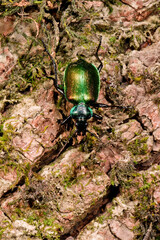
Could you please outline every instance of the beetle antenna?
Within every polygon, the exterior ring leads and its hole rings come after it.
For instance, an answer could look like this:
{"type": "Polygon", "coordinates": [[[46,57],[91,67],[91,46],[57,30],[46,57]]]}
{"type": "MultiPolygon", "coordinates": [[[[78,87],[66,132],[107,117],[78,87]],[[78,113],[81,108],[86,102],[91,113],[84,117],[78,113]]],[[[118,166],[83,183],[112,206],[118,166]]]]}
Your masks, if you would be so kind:
{"type": "Polygon", "coordinates": [[[69,118],[70,120],[71,118],[70,114],[68,117],[61,122],[61,125],[66,124],[64,123],[68,122],[69,118]]]}
{"type": "Polygon", "coordinates": [[[55,61],[50,53],[47,48],[45,43],[44,43],[43,39],[40,39],[43,45],[45,50],[50,58],[52,62],[54,70],[55,78],[52,78],[54,82],[54,85],[58,92],[59,91],[63,96],[64,94],[63,90],[58,87],[58,83],[57,70],[57,65],[55,61]]]}
{"type": "Polygon", "coordinates": [[[102,116],[101,116],[97,114],[93,113],[93,117],[96,119],[101,120],[103,119],[102,116]]]}
{"type": "Polygon", "coordinates": [[[97,48],[96,53],[95,55],[97,59],[100,63],[100,64],[97,69],[98,69],[99,73],[103,67],[103,64],[100,59],[98,55],[98,52],[100,48],[102,41],[102,36],[100,36],[100,39],[99,44],[97,48]]]}
{"type": "MultiPolygon", "coordinates": [[[[97,135],[92,132],[89,131],[89,130],[85,130],[88,132],[92,135],[98,139],[98,140],[102,145],[103,146],[108,146],[106,145],[102,142],[102,141],[97,135]]],[[[108,144],[109,149],[112,151],[113,155],[114,153],[114,152],[109,146],[108,144]]]]}
{"type": "Polygon", "coordinates": [[[53,65],[55,75],[56,81],[57,79],[57,66],[55,61],[48,50],[45,43],[44,43],[43,39],[41,39],[42,45],[43,43],[44,48],[51,60],[53,65]]]}

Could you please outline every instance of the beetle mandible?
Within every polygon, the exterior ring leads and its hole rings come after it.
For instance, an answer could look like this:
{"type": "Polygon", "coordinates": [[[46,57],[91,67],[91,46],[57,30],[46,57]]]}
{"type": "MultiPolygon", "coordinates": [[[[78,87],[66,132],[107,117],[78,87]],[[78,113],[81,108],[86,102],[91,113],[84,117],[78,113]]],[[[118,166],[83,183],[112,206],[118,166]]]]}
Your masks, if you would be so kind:
{"type": "MultiPolygon", "coordinates": [[[[100,36],[100,40],[95,55],[99,63],[100,63],[98,67],[95,67],[93,64],[81,59],[75,62],[69,64],[66,69],[64,75],[64,89],[61,89],[58,84],[57,71],[57,66],[54,59],[49,52],[43,40],[41,40],[43,44],[45,50],[49,56],[52,62],[54,69],[55,78],[54,79],[54,85],[58,92],[64,96],[66,100],[70,102],[74,105],[70,111],[70,115],[60,124],[66,123],[71,117],[76,121],[75,126],[76,124],[76,131],[73,133],[79,135],[84,135],[89,131],[87,128],[87,121],[92,117],[98,119],[102,119],[101,116],[94,113],[90,106],[94,108],[100,107],[102,108],[113,107],[126,108],[122,106],[112,105],[108,105],[101,103],[96,102],[98,98],[100,87],[100,72],[103,67],[103,65],[98,55],[98,52],[100,48],[102,40],[102,36],[100,36]]],[[[91,131],[90,133],[94,135],[91,131]]]]}

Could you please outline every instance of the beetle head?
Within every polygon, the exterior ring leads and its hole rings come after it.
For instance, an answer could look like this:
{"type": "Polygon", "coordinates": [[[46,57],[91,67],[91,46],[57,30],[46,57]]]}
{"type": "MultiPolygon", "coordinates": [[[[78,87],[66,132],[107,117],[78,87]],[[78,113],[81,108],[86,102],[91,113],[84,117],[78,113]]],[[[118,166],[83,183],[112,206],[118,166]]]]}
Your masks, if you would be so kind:
{"type": "Polygon", "coordinates": [[[83,135],[83,137],[86,133],[86,131],[87,125],[88,125],[86,121],[76,121],[76,125],[75,123],[77,130],[77,135],[83,135]]]}

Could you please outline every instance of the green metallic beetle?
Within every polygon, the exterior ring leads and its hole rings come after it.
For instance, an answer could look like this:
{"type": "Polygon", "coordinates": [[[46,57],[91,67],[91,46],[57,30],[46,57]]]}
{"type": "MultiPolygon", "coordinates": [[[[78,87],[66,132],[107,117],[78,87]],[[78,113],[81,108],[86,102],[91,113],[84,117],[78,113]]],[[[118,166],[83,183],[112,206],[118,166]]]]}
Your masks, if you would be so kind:
{"type": "Polygon", "coordinates": [[[63,95],[64,95],[66,99],[74,105],[70,111],[70,115],[60,124],[66,123],[72,117],[76,122],[76,130],[73,134],[77,133],[77,135],[85,135],[87,130],[87,120],[93,117],[98,119],[102,119],[102,117],[94,113],[89,106],[96,107],[122,107],[120,106],[112,105],[108,105],[96,102],[98,98],[100,87],[100,72],[103,66],[103,65],[98,55],[99,50],[101,45],[102,37],[100,37],[100,41],[95,55],[100,64],[97,69],[93,64],[81,59],[75,62],[68,65],[65,71],[64,78],[64,87],[63,91],[58,85],[57,78],[57,66],[54,60],[47,49],[43,41],[42,42],[46,51],[50,57],[52,61],[54,69],[55,76],[54,83],[55,88],[63,95]]]}

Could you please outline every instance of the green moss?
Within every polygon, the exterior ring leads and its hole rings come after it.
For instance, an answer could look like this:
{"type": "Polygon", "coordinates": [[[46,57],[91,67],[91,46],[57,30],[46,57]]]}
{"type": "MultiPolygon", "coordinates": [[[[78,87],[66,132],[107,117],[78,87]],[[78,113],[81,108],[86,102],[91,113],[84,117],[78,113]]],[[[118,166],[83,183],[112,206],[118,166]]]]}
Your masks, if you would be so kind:
{"type": "Polygon", "coordinates": [[[43,224],[44,222],[44,226],[53,226],[54,222],[55,222],[55,218],[46,218],[45,220],[44,218],[43,224]]]}
{"type": "Polygon", "coordinates": [[[111,4],[112,4],[113,1],[111,1],[105,0],[104,2],[107,7],[108,7],[110,15],[113,11],[113,8],[111,4]]]}
{"type": "Polygon", "coordinates": [[[106,213],[107,211],[107,215],[106,219],[112,219],[113,218],[112,214],[113,216],[113,211],[115,208],[116,207],[112,206],[108,208],[107,207],[106,213]]]}
{"type": "Polygon", "coordinates": [[[12,5],[14,4],[9,1],[5,1],[3,0],[3,3],[1,3],[0,10],[0,11],[2,15],[1,16],[3,17],[14,14],[18,12],[19,12],[20,8],[21,7],[14,6],[12,5]]]}
{"type": "MultiPolygon", "coordinates": [[[[157,174],[157,170],[159,169],[159,165],[157,168],[151,170],[152,173],[148,172],[143,172],[138,173],[134,167],[133,163],[130,162],[126,163],[117,163],[111,171],[110,176],[111,181],[114,186],[120,186],[120,194],[126,202],[131,201],[135,202],[134,213],[132,210],[132,216],[135,220],[135,223],[137,220],[139,224],[133,230],[136,236],[136,239],[142,240],[152,222],[152,236],[159,236],[159,232],[160,212],[160,205],[155,202],[154,197],[154,193],[157,188],[157,183],[159,186],[159,179],[160,175],[157,174]]],[[[111,208],[107,209],[107,214],[108,218],[112,218],[113,209],[116,203],[113,202],[111,208]]]]}
{"type": "Polygon", "coordinates": [[[22,216],[22,210],[19,208],[15,208],[14,212],[16,213],[18,217],[22,216]]]}
{"type": "MultiPolygon", "coordinates": [[[[30,90],[36,89],[38,85],[46,80],[47,80],[46,74],[44,69],[46,65],[49,65],[49,60],[45,66],[45,63],[44,63],[42,54],[37,54],[33,55],[31,52],[32,47],[36,44],[37,47],[38,43],[33,39],[33,40],[27,38],[26,36],[26,55],[22,55],[18,60],[17,63],[12,70],[11,75],[10,73],[9,79],[7,83],[10,90],[9,99],[9,103],[14,104],[12,103],[17,103],[21,98],[22,97],[24,92],[30,94],[30,90]]],[[[8,45],[17,49],[17,50],[16,54],[20,54],[18,53],[21,52],[20,45],[17,46],[17,48],[15,47],[15,43],[11,43],[9,39],[8,41],[10,42],[3,44],[8,46],[8,45]]]]}
{"type": "Polygon", "coordinates": [[[98,223],[99,222],[100,224],[104,224],[103,223],[105,219],[105,216],[103,215],[100,216],[96,219],[98,223]]]}
{"type": "Polygon", "coordinates": [[[38,84],[46,79],[44,71],[43,59],[42,56],[38,55],[33,56],[29,55],[24,55],[18,59],[18,65],[17,65],[12,73],[11,78],[11,80],[15,78],[17,78],[16,81],[17,86],[19,91],[24,91],[28,86],[32,86],[35,89],[38,84]]]}
{"type": "MultiPolygon", "coordinates": [[[[16,6],[17,1],[15,0],[2,0],[0,7],[0,11],[3,17],[6,16],[15,14],[20,12],[22,8],[21,6],[16,6]]],[[[45,2],[43,1],[45,0],[33,0],[35,1],[29,0],[29,2],[32,6],[36,6],[38,7],[40,12],[44,11],[43,10],[46,6],[45,2]]],[[[26,5],[27,6],[23,6],[23,10],[24,9],[28,6],[26,5]]]]}
{"type": "Polygon", "coordinates": [[[136,232],[138,232],[137,236],[143,236],[144,228],[146,232],[152,222],[153,227],[152,232],[156,236],[158,235],[156,235],[158,228],[158,224],[160,220],[159,213],[160,210],[159,205],[158,205],[154,202],[153,193],[155,191],[152,191],[156,188],[156,184],[154,182],[148,183],[148,176],[144,175],[143,176],[143,182],[138,184],[140,185],[139,188],[137,186],[137,190],[134,195],[134,199],[138,200],[139,203],[136,205],[135,210],[134,216],[140,223],[138,229],[136,229],[136,232]]]}
{"type": "Polygon", "coordinates": [[[14,127],[9,123],[10,124],[6,124],[5,123],[6,120],[7,119],[3,119],[1,120],[0,129],[0,151],[4,152],[5,154],[5,159],[1,159],[0,162],[0,167],[2,170],[3,166],[8,166],[5,164],[12,164],[7,161],[8,160],[10,160],[10,154],[13,149],[12,143],[11,141],[13,137],[16,133],[15,134],[14,127]],[[4,129],[4,124],[5,124],[5,128],[4,129]]]}
{"type": "MultiPolygon", "coordinates": [[[[41,215],[41,217],[35,212],[29,212],[27,215],[27,219],[25,214],[25,216],[27,223],[31,224],[32,225],[37,225],[38,222],[39,224],[39,222],[42,217],[41,215]]],[[[28,211],[31,211],[31,209],[29,210],[28,208],[28,211]]]]}
{"type": "MultiPolygon", "coordinates": [[[[98,140],[96,137],[89,133],[88,133],[80,145],[79,148],[80,151],[85,152],[87,153],[92,151],[93,147],[94,149],[98,140]]],[[[99,132],[101,132],[101,128],[97,127],[98,126],[93,126],[94,129],[98,131],[97,132],[101,133],[99,132]]]]}
{"type": "Polygon", "coordinates": [[[53,235],[54,235],[54,239],[59,239],[60,233],[62,233],[64,229],[63,228],[57,221],[56,223],[56,218],[52,216],[48,216],[51,214],[47,211],[48,212],[40,211],[40,209],[38,213],[38,211],[30,213],[27,217],[27,223],[38,226],[38,231],[37,236],[42,236],[42,232],[47,238],[48,239],[53,239],[53,235]],[[47,232],[49,231],[54,232],[51,235],[47,232]]]}
{"type": "Polygon", "coordinates": [[[127,150],[131,152],[132,152],[133,155],[143,155],[147,154],[148,146],[146,142],[147,142],[148,138],[149,137],[145,137],[143,138],[138,138],[131,142],[127,145],[127,150]]]}
{"type": "Polygon", "coordinates": [[[121,162],[123,163],[119,163],[115,164],[110,173],[110,177],[111,183],[113,186],[118,186],[120,185],[127,188],[131,186],[133,177],[136,174],[135,169],[133,162],[129,162],[125,163],[121,162]]]}
{"type": "Polygon", "coordinates": [[[62,181],[63,184],[65,188],[70,187],[74,184],[75,184],[81,180],[84,176],[83,173],[81,176],[79,173],[77,177],[78,169],[76,168],[75,167],[73,171],[71,171],[68,169],[65,176],[64,177],[62,181]]]}
{"type": "MultiPolygon", "coordinates": [[[[153,227],[152,230],[153,236],[158,236],[158,232],[159,232],[158,228],[160,220],[160,214],[159,216],[160,209],[160,205],[155,202],[154,197],[154,193],[157,188],[157,184],[159,184],[159,177],[160,177],[157,173],[158,165],[157,169],[152,169],[152,173],[148,172],[137,173],[135,169],[129,166],[131,163],[128,162],[127,164],[117,163],[111,171],[111,179],[114,181],[111,183],[115,185],[120,184],[120,189],[121,195],[127,202],[130,201],[137,202],[135,206],[133,216],[135,220],[140,224],[133,229],[137,238],[135,239],[142,239],[147,231],[151,223],[153,227]]],[[[108,216],[112,217],[112,209],[108,216]]],[[[114,208],[114,202],[112,206],[114,208]]]]}
{"type": "Polygon", "coordinates": [[[133,80],[136,84],[139,84],[144,78],[144,76],[142,75],[136,77],[136,75],[135,77],[131,71],[129,74],[128,72],[128,75],[129,79],[133,80]]]}
{"type": "Polygon", "coordinates": [[[78,171],[78,167],[77,167],[73,165],[71,166],[73,167],[68,166],[67,170],[66,168],[66,173],[62,176],[60,173],[59,178],[61,182],[64,186],[65,188],[70,187],[83,177],[83,174],[82,176],[80,175],[77,176],[78,171]]]}
{"type": "Polygon", "coordinates": [[[109,41],[110,39],[110,43],[114,44],[116,41],[116,37],[114,36],[112,37],[110,37],[109,41]]]}
{"type": "Polygon", "coordinates": [[[56,105],[57,109],[60,109],[64,101],[64,98],[63,97],[59,97],[59,98],[56,105]]]}
{"type": "Polygon", "coordinates": [[[6,231],[6,230],[11,228],[11,223],[8,222],[10,221],[5,220],[0,223],[5,225],[2,227],[0,225],[0,239],[4,239],[5,237],[6,236],[2,234],[6,231]]]}
{"type": "Polygon", "coordinates": [[[0,226],[0,239],[2,239],[3,233],[6,229],[5,228],[1,228],[0,226]]]}
{"type": "Polygon", "coordinates": [[[77,182],[76,176],[73,175],[75,174],[70,175],[72,174],[69,175],[64,177],[63,182],[63,183],[65,187],[66,188],[71,186],[77,182]]]}

